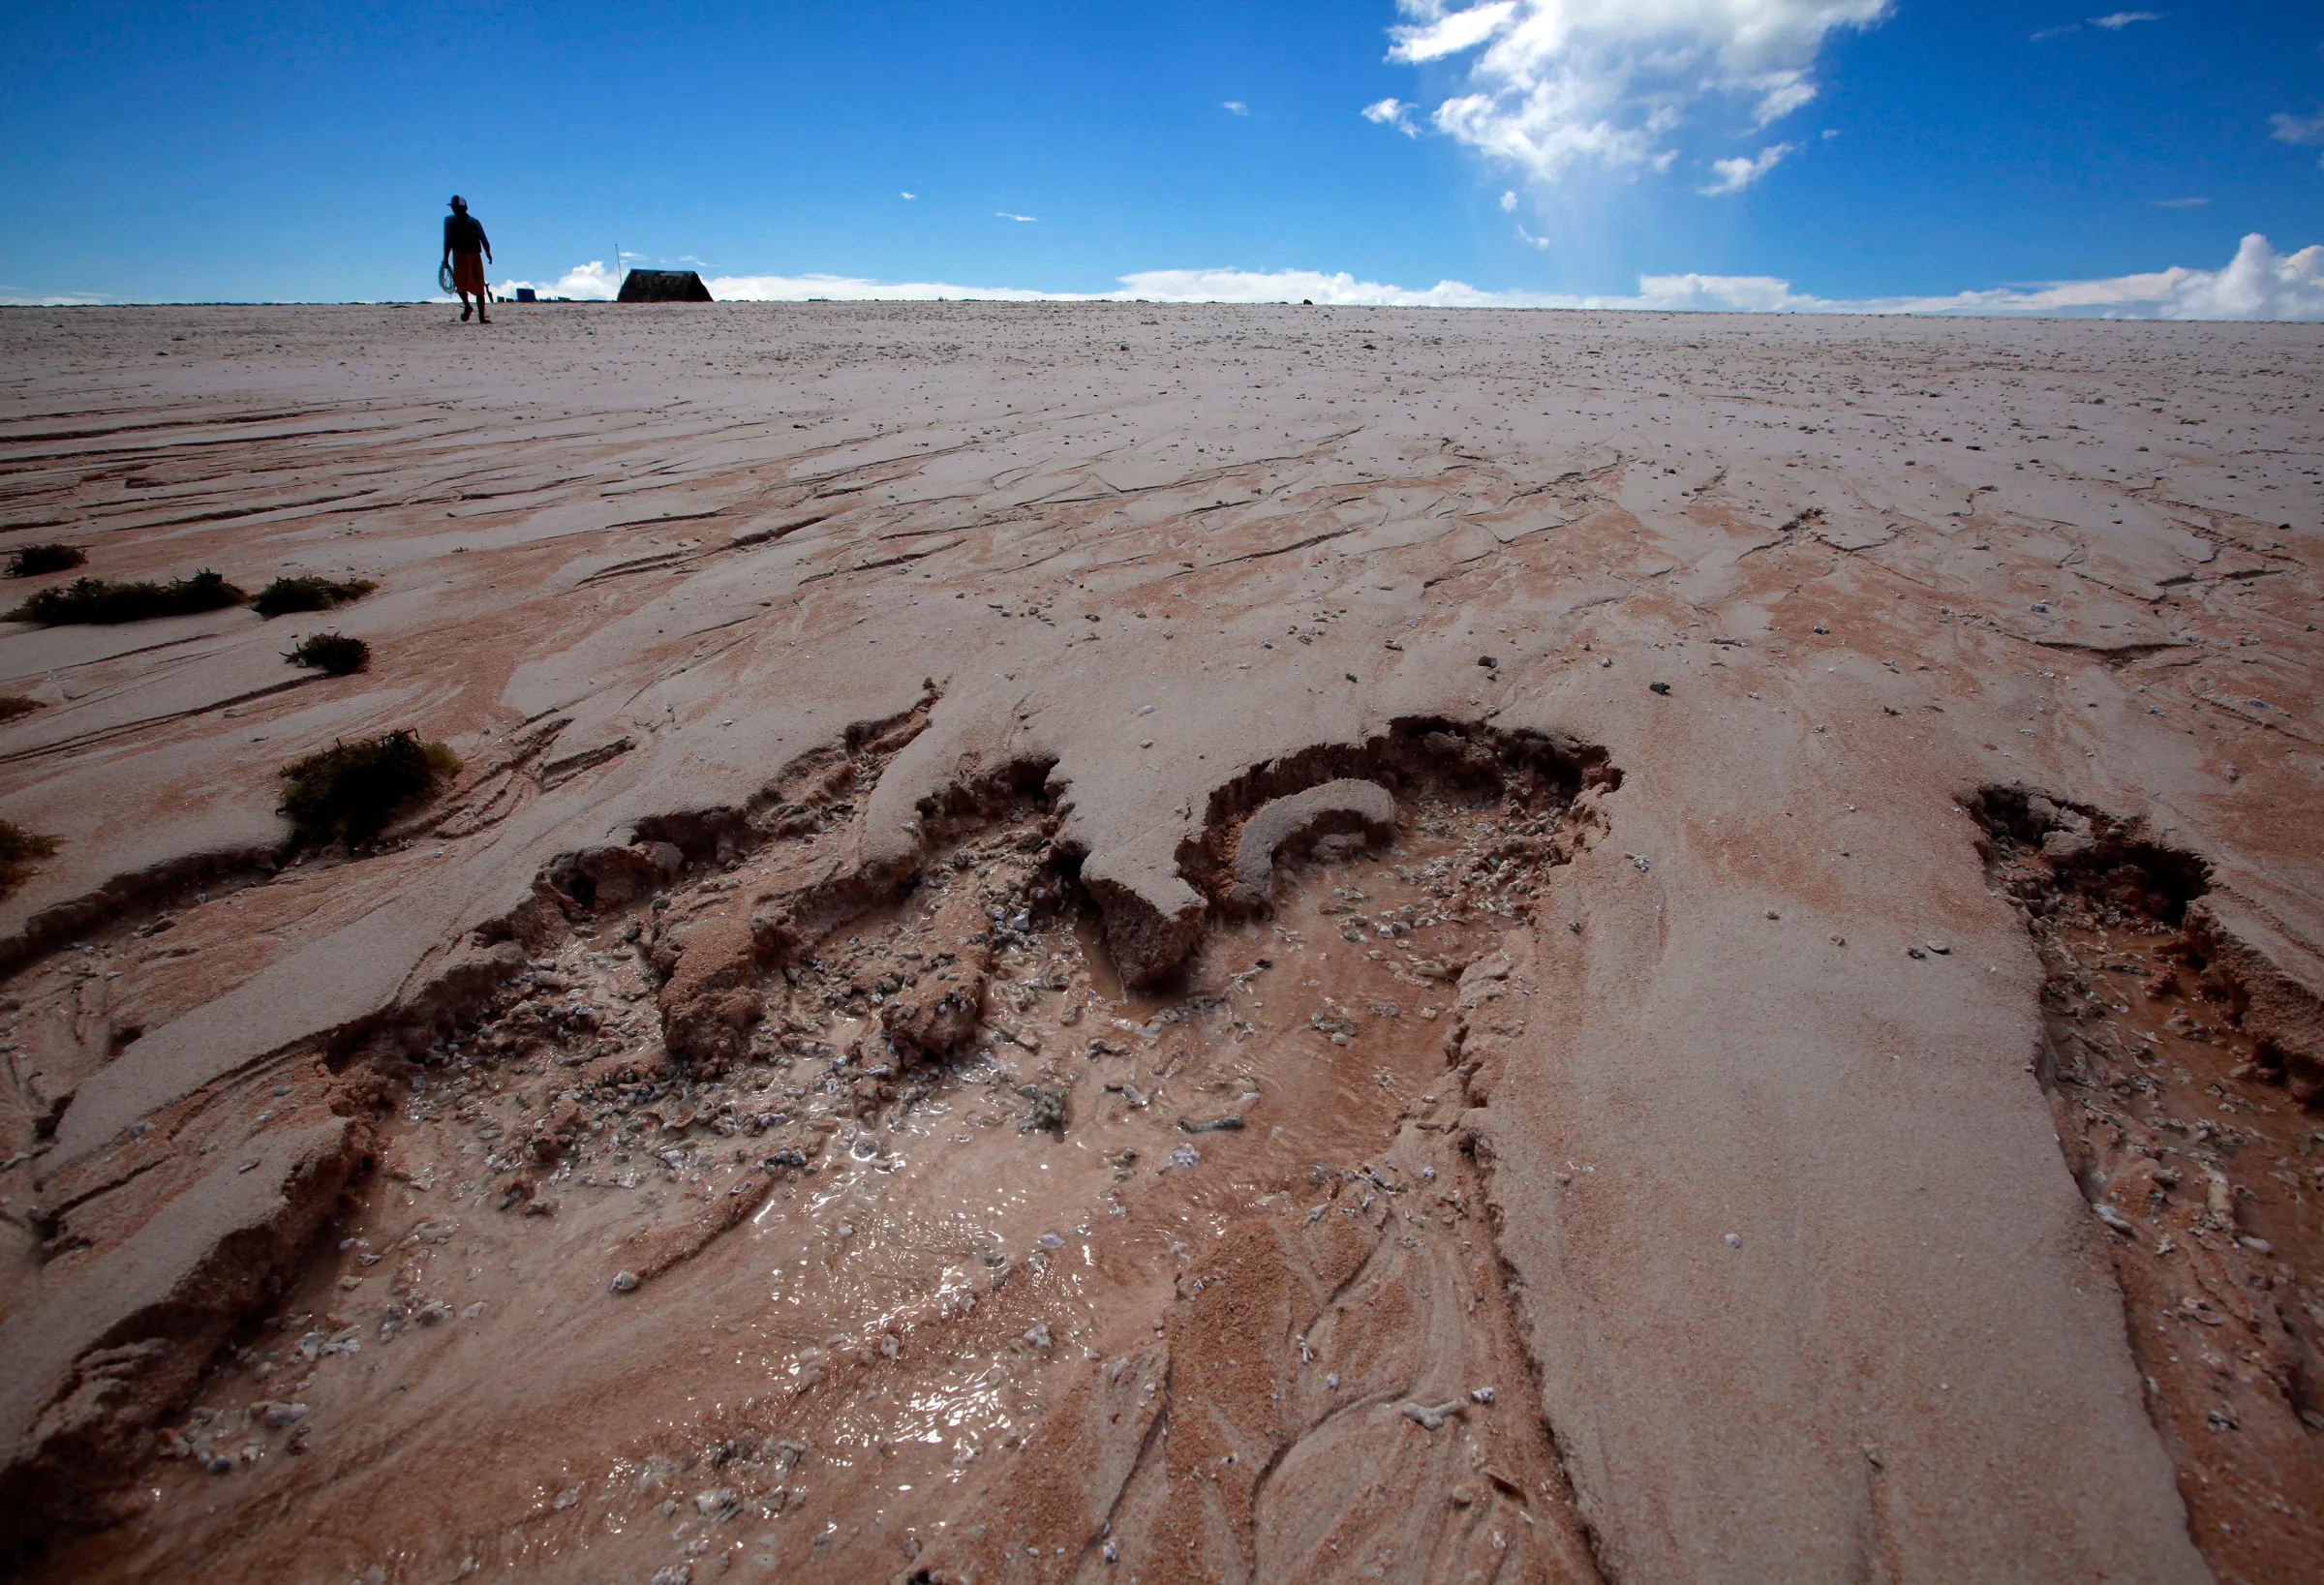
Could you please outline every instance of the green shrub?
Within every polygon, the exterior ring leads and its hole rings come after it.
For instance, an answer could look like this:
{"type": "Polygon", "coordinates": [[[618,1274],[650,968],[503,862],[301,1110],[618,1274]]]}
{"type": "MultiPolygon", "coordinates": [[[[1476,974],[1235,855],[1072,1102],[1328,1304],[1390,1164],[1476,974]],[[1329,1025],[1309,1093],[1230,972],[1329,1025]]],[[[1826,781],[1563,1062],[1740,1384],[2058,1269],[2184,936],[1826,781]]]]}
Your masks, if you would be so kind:
{"type": "Polygon", "coordinates": [[[22,695],[0,695],[0,724],[44,708],[43,702],[22,695]]]}
{"type": "Polygon", "coordinates": [[[31,860],[53,855],[57,845],[56,838],[28,831],[9,821],[0,820],[0,897],[5,897],[14,891],[31,872],[31,860]]]}
{"type": "Polygon", "coordinates": [[[347,675],[366,669],[371,651],[365,641],[332,632],[306,636],[283,656],[290,663],[311,667],[332,676],[347,675]]]}
{"type": "Polygon", "coordinates": [[[168,616],[191,614],[242,604],[249,595],[214,571],[206,570],[165,584],[139,581],[116,582],[86,577],[35,593],[8,613],[5,620],[35,623],[46,626],[80,624],[112,625],[168,616]]]}
{"type": "Polygon", "coordinates": [[[446,746],[440,743],[423,743],[411,730],[398,730],[371,739],[338,744],[293,762],[278,773],[286,787],[277,810],[290,820],[299,838],[319,842],[344,838],[352,846],[374,838],[396,812],[434,794],[441,783],[457,774],[461,763],[446,746]]]}
{"type": "Polygon", "coordinates": [[[377,588],[376,582],[360,579],[335,581],[316,576],[277,577],[252,600],[253,609],[265,619],[291,613],[324,611],[357,598],[377,588]]]}
{"type": "Polygon", "coordinates": [[[6,568],[7,576],[27,577],[66,570],[84,564],[87,559],[85,551],[79,547],[54,542],[20,546],[10,556],[6,568]]]}

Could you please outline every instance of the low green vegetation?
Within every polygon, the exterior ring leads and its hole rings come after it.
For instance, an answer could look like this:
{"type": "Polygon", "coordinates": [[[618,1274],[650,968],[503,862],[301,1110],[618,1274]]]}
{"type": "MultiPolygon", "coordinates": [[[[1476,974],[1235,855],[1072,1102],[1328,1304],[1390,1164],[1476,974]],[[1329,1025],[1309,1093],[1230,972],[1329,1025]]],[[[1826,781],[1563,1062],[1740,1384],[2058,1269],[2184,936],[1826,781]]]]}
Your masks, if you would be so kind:
{"type": "Polygon", "coordinates": [[[283,656],[290,663],[310,667],[333,676],[342,676],[364,670],[368,664],[371,651],[366,641],[333,632],[308,635],[283,656]]]}
{"type": "Polygon", "coordinates": [[[361,597],[379,586],[365,579],[332,580],[317,576],[277,577],[252,600],[252,606],[261,617],[270,618],[284,614],[323,611],[361,597]]]}
{"type": "Polygon", "coordinates": [[[0,695],[0,723],[15,719],[44,707],[43,702],[26,696],[13,695],[0,695]]]}
{"type": "Polygon", "coordinates": [[[5,620],[35,623],[45,626],[71,625],[113,625],[162,617],[199,613],[245,603],[249,595],[218,573],[207,569],[165,584],[141,581],[119,582],[84,577],[33,594],[8,613],[5,620]]]}
{"type": "Polygon", "coordinates": [[[459,772],[460,761],[443,743],[422,743],[413,731],[398,730],[375,738],[340,743],[292,762],[278,773],[286,788],[277,810],[291,821],[298,838],[313,843],[344,838],[351,846],[372,840],[396,813],[428,798],[459,772]]]}
{"type": "Polygon", "coordinates": [[[31,872],[31,861],[52,855],[57,847],[56,838],[28,831],[9,821],[0,820],[0,898],[13,893],[31,872]]]}
{"type": "Polygon", "coordinates": [[[76,546],[53,542],[23,545],[10,555],[5,573],[12,577],[27,577],[67,570],[84,564],[87,559],[85,550],[76,546]]]}

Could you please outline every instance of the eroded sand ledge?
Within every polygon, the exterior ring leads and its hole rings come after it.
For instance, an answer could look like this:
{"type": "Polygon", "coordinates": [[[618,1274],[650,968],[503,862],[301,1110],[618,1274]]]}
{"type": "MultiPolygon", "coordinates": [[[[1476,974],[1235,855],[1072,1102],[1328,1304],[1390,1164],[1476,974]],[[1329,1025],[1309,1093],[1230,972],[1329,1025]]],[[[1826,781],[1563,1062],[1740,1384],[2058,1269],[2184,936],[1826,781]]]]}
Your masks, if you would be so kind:
{"type": "Polygon", "coordinates": [[[2324,1561],[2324,1238],[2310,1227],[2320,1085],[2318,442],[2316,329],[987,305],[512,309],[488,339],[429,309],[14,311],[0,317],[0,545],[70,538],[104,577],[357,571],[381,590],[326,618],[192,617],[111,628],[0,628],[0,685],[47,706],[0,728],[0,812],[65,844],[0,911],[10,983],[0,1512],[55,1577],[136,1577],[202,1558],[252,1577],[449,1577],[465,1560],[573,1579],[731,1568],[848,1577],[1334,1577],[1374,1557],[1405,1578],[2130,1577],[2296,1574],[2324,1561]],[[454,745],[467,770],[385,852],[288,861],[271,773],[333,738],[410,724],[454,745]],[[1395,829],[1287,864],[1266,918],[1234,870],[1244,819],[1344,777],[1384,788],[1395,829]],[[292,634],[329,627],[371,641],[370,673],[310,681],[279,660],[292,634]]]}

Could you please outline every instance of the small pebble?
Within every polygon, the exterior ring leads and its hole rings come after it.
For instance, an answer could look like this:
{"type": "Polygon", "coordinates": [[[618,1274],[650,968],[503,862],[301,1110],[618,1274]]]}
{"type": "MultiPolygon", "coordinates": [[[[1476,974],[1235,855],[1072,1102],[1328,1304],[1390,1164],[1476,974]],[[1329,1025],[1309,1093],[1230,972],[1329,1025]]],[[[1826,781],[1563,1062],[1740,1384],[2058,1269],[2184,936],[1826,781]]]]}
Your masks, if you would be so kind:
{"type": "Polygon", "coordinates": [[[612,1292],[625,1293],[635,1290],[639,1285],[639,1280],[635,1273],[627,1270],[616,1272],[611,1284],[612,1292]]]}
{"type": "Polygon", "coordinates": [[[1430,1432],[1441,1430],[1449,1419],[1463,1415],[1466,1406],[1457,1398],[1436,1406],[1423,1405],[1416,1401],[1407,1401],[1399,1405],[1402,1415],[1430,1432]]]}
{"type": "Polygon", "coordinates": [[[1737,1233],[1729,1233],[1725,1235],[1725,1240],[1728,1247],[1735,1249],[1741,1249],[1743,1241],[1741,1235],[1737,1233]]]}

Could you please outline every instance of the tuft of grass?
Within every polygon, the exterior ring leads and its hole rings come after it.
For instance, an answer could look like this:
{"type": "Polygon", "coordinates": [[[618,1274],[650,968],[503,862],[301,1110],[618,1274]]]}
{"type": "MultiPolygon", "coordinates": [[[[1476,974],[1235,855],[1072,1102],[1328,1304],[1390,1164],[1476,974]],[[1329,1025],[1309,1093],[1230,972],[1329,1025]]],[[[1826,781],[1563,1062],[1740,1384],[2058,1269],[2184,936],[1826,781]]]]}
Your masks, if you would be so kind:
{"type": "Polygon", "coordinates": [[[342,676],[364,670],[368,664],[371,650],[364,640],[332,632],[308,635],[283,656],[290,663],[311,667],[331,676],[342,676]]]}
{"type": "Polygon", "coordinates": [[[51,856],[57,848],[56,838],[28,831],[8,820],[0,820],[0,898],[13,893],[32,871],[31,860],[51,856]]]}
{"type": "Polygon", "coordinates": [[[408,728],[352,743],[342,742],[292,762],[277,773],[286,787],[277,810],[290,820],[299,838],[320,843],[342,838],[352,846],[374,838],[395,813],[432,795],[461,768],[458,758],[443,743],[423,743],[408,728]]]}
{"type": "Polygon", "coordinates": [[[43,702],[26,696],[10,694],[0,696],[0,723],[12,720],[45,707],[43,702]]]}
{"type": "Polygon", "coordinates": [[[45,626],[80,624],[112,625],[168,616],[191,614],[243,604],[249,595],[216,572],[206,569],[166,584],[139,581],[118,582],[84,577],[36,593],[12,609],[3,620],[35,623],[45,626]]]}
{"type": "Polygon", "coordinates": [[[251,601],[253,608],[264,619],[290,613],[324,611],[358,598],[378,588],[377,583],[362,579],[336,581],[317,576],[277,577],[251,601]]]}
{"type": "Polygon", "coordinates": [[[67,570],[84,564],[87,559],[86,552],[80,547],[60,543],[24,544],[10,555],[5,574],[12,577],[26,577],[67,570]]]}

